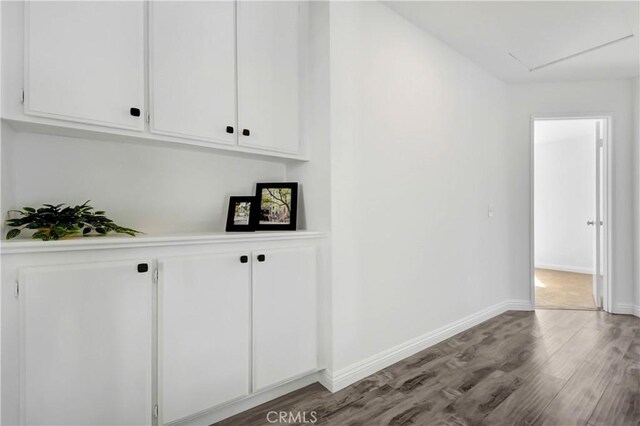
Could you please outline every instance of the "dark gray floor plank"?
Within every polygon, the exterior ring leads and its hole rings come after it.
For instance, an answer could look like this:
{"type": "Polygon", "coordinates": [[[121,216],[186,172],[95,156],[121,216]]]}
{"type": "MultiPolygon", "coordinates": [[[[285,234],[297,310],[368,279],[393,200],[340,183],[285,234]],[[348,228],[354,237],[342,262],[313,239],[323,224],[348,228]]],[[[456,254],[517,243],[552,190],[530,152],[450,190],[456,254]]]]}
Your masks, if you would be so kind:
{"type": "Polygon", "coordinates": [[[387,409],[368,423],[353,423],[349,420],[344,424],[351,425],[359,425],[363,426],[372,425],[391,425],[395,426],[410,425],[426,425],[433,424],[434,420],[439,413],[457,399],[461,395],[448,393],[444,389],[444,385],[439,383],[428,389],[423,389],[420,393],[413,394],[397,404],[387,409]]]}
{"type": "Polygon", "coordinates": [[[624,359],[631,362],[636,363],[640,363],[640,343],[636,342],[633,342],[629,347],[627,351],[624,354],[624,359]]]}
{"type": "Polygon", "coordinates": [[[506,419],[513,425],[529,425],[538,417],[558,393],[567,381],[555,377],[543,374],[539,374],[534,377],[526,381],[487,416],[483,419],[483,424],[488,426],[504,424],[506,419]]]}
{"type": "Polygon", "coordinates": [[[512,373],[523,378],[529,378],[541,373],[544,368],[553,368],[549,366],[550,359],[554,358],[553,366],[562,359],[563,355],[559,353],[564,346],[580,331],[566,328],[553,327],[548,329],[545,335],[538,336],[535,340],[528,342],[517,349],[513,356],[500,366],[500,370],[512,373]]]}
{"type": "Polygon", "coordinates": [[[585,360],[590,352],[601,339],[601,331],[583,328],[574,335],[556,352],[534,372],[534,374],[541,373],[568,380],[585,360]]]}
{"type": "Polygon", "coordinates": [[[623,360],[612,367],[610,382],[617,385],[624,386],[636,389],[640,389],[640,364],[638,363],[628,361],[623,358],[623,360]]]}
{"type": "Polygon", "coordinates": [[[269,411],[289,410],[306,401],[321,401],[332,394],[318,383],[310,385],[263,404],[259,406],[217,423],[219,425],[231,426],[236,425],[258,425],[267,424],[266,416],[269,411]]]}
{"type": "Polygon", "coordinates": [[[585,360],[580,367],[546,408],[534,424],[558,426],[585,425],[588,421],[609,382],[612,372],[612,366],[600,363],[593,363],[585,360]]]}
{"type": "MultiPolygon", "coordinates": [[[[443,410],[443,416],[441,421],[447,423],[471,425],[477,425],[481,423],[485,417],[493,411],[518,389],[522,386],[523,380],[512,374],[495,370],[462,396],[443,410]]],[[[436,423],[441,419],[437,419],[436,423]]]]}
{"type": "Polygon", "coordinates": [[[594,426],[609,426],[613,425],[622,426],[636,426],[640,424],[640,393],[637,388],[631,388],[610,383],[601,397],[588,422],[594,426]]]}
{"type": "Polygon", "coordinates": [[[640,390],[640,321],[635,317],[592,311],[539,310],[535,312],[511,311],[496,317],[401,361],[333,394],[316,383],[223,421],[222,425],[254,426],[269,425],[266,416],[270,410],[298,413],[315,413],[318,425],[336,426],[473,425],[527,425],[531,424],[570,425],[640,425],[638,409],[640,390]]]}

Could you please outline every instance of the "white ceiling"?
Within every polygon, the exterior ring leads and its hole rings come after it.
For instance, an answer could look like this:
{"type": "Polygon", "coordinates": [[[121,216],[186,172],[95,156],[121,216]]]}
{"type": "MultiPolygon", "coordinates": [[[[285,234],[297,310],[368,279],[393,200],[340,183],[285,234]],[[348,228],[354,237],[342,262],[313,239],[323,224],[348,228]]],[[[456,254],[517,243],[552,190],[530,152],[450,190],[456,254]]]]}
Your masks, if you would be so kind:
{"type": "Polygon", "coordinates": [[[424,1],[390,1],[384,2],[392,9],[506,82],[528,82],[624,78],[640,75],[640,1],[424,1]],[[594,47],[629,35],[633,37],[535,71],[529,69],[594,47]],[[523,64],[509,55],[514,54],[523,64]]]}
{"type": "Polygon", "coordinates": [[[534,123],[534,144],[553,142],[564,140],[583,139],[586,141],[595,141],[596,127],[597,120],[593,119],[570,119],[566,120],[536,120],[534,123]]]}

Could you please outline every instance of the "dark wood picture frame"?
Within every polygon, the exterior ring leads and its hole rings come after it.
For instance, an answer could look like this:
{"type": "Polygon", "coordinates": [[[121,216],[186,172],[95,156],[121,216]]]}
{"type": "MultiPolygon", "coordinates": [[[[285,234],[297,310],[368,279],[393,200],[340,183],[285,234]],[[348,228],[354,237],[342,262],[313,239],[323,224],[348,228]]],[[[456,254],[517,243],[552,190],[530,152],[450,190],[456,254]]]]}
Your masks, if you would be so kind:
{"type": "Polygon", "coordinates": [[[256,186],[256,208],[252,211],[254,214],[252,222],[256,231],[280,231],[284,230],[295,231],[297,226],[298,182],[281,182],[279,183],[258,183],[256,186]],[[286,195],[286,190],[290,190],[290,197],[288,201],[280,198],[284,191],[286,195]],[[266,197],[273,198],[275,202],[266,205],[265,200],[266,197]],[[289,220],[276,220],[270,221],[276,216],[281,216],[289,220]]]}
{"type": "Polygon", "coordinates": [[[226,232],[254,232],[254,219],[256,216],[255,210],[257,207],[257,198],[254,196],[229,196],[229,203],[226,226],[226,232]],[[250,203],[249,208],[249,212],[247,216],[247,224],[236,224],[236,208],[239,203],[250,203]]]}

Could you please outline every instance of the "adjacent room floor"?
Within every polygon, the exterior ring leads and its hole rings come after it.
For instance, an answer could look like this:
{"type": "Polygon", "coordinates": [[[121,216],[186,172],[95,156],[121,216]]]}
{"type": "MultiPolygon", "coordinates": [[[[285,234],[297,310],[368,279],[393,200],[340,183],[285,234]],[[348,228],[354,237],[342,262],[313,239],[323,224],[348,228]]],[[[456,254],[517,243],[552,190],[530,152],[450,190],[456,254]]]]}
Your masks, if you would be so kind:
{"type": "Polygon", "coordinates": [[[305,413],[308,421],[314,411],[318,425],[465,425],[476,424],[499,425],[534,424],[564,425],[637,425],[640,419],[640,319],[632,316],[607,314],[601,311],[541,310],[533,312],[509,311],[408,358],[333,394],[317,383],[223,421],[222,425],[266,425],[269,411],[305,413]]]}
{"type": "Polygon", "coordinates": [[[593,291],[592,276],[593,275],[536,268],[535,273],[535,299],[537,308],[594,310],[597,309],[593,297],[593,291]]]}

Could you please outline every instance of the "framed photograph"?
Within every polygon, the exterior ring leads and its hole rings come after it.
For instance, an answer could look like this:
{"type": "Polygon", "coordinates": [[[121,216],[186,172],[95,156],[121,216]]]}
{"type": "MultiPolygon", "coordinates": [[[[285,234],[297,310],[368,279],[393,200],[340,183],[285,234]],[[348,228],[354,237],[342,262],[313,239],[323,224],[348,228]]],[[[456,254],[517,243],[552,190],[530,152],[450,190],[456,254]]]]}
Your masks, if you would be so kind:
{"type": "Polygon", "coordinates": [[[229,200],[229,206],[227,218],[226,229],[227,232],[250,232],[254,231],[254,226],[252,219],[252,210],[256,207],[255,204],[256,198],[252,196],[231,196],[229,200]]]}
{"type": "Polygon", "coordinates": [[[296,230],[297,216],[297,207],[298,183],[258,183],[256,187],[256,207],[253,221],[255,230],[296,230]]]}

